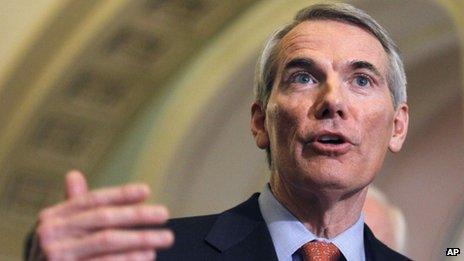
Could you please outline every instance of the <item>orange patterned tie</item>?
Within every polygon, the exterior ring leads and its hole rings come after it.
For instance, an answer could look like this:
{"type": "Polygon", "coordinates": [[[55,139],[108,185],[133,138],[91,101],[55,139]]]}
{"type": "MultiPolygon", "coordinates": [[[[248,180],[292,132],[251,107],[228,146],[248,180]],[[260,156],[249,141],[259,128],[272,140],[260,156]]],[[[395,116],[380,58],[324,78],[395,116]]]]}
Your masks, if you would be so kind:
{"type": "Polygon", "coordinates": [[[302,257],[304,261],[336,261],[340,259],[341,254],[338,248],[332,243],[323,242],[317,241],[312,241],[303,245],[300,249],[302,257]]]}

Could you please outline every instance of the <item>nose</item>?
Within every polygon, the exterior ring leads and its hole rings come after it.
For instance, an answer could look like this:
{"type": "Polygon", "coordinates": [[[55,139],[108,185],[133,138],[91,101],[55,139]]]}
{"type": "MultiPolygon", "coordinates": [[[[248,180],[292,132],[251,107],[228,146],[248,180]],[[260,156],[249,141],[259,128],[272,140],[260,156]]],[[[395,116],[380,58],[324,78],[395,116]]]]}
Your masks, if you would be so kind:
{"type": "Polygon", "coordinates": [[[331,80],[333,81],[326,81],[317,97],[314,107],[315,108],[314,113],[316,119],[333,119],[338,117],[342,119],[346,119],[347,115],[347,103],[346,99],[344,95],[342,83],[339,81],[331,80]]]}

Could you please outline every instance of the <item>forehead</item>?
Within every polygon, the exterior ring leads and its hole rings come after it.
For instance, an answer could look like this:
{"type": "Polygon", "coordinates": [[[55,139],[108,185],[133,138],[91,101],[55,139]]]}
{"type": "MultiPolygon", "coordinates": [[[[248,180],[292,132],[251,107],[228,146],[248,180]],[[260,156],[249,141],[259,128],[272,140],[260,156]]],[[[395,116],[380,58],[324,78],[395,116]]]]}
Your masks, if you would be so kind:
{"type": "Polygon", "coordinates": [[[369,62],[378,68],[385,76],[387,61],[387,55],[381,44],[376,37],[360,27],[346,23],[329,20],[316,20],[302,22],[296,26],[282,38],[278,54],[280,67],[292,59],[309,57],[317,62],[323,63],[335,67],[350,61],[361,60],[369,62]]]}

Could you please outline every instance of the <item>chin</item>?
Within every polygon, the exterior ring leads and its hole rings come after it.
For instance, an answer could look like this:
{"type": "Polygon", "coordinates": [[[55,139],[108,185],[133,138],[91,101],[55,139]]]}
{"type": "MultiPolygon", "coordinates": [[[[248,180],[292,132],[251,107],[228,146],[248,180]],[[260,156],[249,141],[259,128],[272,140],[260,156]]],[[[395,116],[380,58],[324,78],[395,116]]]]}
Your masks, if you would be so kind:
{"type": "Polygon", "coordinates": [[[364,183],[359,180],[360,177],[352,170],[340,165],[333,162],[319,163],[321,162],[313,162],[306,165],[300,173],[303,178],[303,182],[306,184],[311,184],[321,190],[325,189],[336,190],[352,190],[359,186],[359,183],[364,183]]]}

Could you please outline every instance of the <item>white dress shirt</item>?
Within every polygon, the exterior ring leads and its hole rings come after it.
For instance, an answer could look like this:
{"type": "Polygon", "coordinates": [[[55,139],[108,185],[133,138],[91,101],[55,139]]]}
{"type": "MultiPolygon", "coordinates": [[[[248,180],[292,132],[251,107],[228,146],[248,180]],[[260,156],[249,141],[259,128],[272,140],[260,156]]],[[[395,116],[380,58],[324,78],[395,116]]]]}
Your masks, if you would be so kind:
{"type": "Polygon", "coordinates": [[[298,249],[306,243],[315,240],[333,243],[341,252],[347,261],[365,261],[364,240],[363,234],[364,232],[364,221],[362,213],[356,223],[340,234],[331,239],[319,238],[310,231],[288,210],[276,199],[272,193],[267,183],[259,197],[258,201],[261,212],[269,230],[275,249],[279,261],[301,261],[303,257],[298,253],[298,249]]]}

